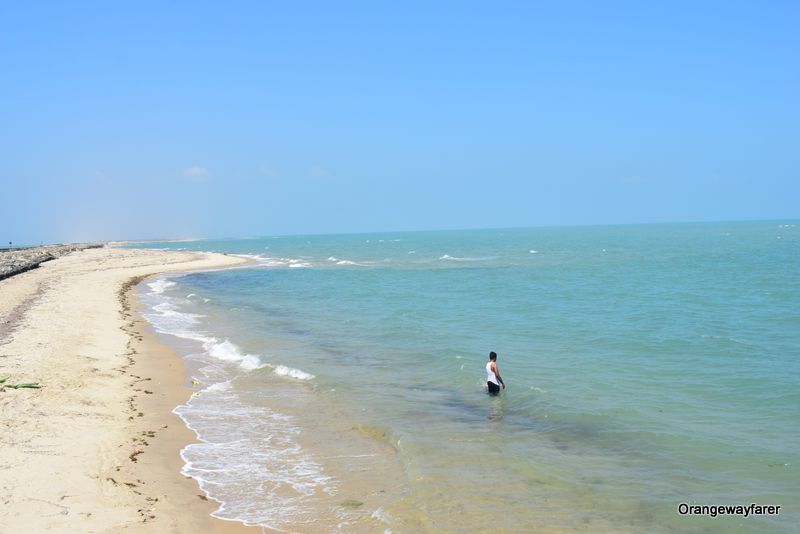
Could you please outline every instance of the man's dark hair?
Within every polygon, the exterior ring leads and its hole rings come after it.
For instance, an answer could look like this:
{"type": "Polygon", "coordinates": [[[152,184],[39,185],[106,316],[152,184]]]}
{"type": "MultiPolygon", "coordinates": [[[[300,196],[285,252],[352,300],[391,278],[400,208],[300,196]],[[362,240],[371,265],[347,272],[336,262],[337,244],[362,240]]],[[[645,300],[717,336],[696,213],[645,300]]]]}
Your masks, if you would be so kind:
{"type": "Polygon", "coordinates": [[[497,354],[493,351],[489,353],[490,360],[494,361],[495,360],[497,359],[497,354]]]}

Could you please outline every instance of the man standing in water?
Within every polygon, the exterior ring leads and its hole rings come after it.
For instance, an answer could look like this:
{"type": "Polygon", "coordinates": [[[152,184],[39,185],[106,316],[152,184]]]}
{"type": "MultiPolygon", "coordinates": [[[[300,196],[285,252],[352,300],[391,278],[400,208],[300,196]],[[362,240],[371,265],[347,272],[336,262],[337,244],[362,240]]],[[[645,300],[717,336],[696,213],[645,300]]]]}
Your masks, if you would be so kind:
{"type": "Polygon", "coordinates": [[[496,363],[497,355],[495,352],[490,352],[489,357],[489,361],[486,366],[488,393],[491,395],[498,395],[500,392],[500,384],[504,390],[506,388],[505,383],[501,377],[496,363]]]}

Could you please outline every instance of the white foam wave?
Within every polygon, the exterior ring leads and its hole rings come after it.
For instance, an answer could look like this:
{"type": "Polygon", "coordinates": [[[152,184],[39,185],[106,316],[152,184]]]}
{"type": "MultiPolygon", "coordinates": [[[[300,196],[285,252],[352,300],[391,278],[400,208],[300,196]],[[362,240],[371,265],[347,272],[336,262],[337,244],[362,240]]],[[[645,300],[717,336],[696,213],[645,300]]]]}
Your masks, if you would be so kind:
{"type": "Polygon", "coordinates": [[[175,283],[165,278],[159,278],[147,284],[150,289],[152,293],[159,294],[163,294],[165,290],[166,290],[176,285],[175,283]]]}
{"type": "Polygon", "coordinates": [[[167,314],[169,312],[176,312],[176,307],[169,302],[165,301],[154,306],[153,305],[153,310],[163,314],[167,314]]]}
{"type": "Polygon", "coordinates": [[[297,441],[300,430],[294,423],[292,417],[243,401],[232,388],[222,387],[216,390],[206,389],[206,394],[193,397],[188,403],[174,410],[198,436],[201,442],[188,445],[180,453],[185,464],[180,472],[196,479],[207,496],[221,504],[212,515],[225,519],[241,521],[256,525],[267,525],[279,531],[293,530],[304,518],[304,504],[307,498],[322,493],[330,495],[336,491],[336,483],[297,441]],[[255,501],[242,497],[254,494],[264,497],[255,501]]]}
{"type": "Polygon", "coordinates": [[[259,264],[266,267],[287,267],[289,264],[289,260],[281,258],[274,258],[268,257],[270,258],[263,258],[259,259],[259,264]]]}
{"type": "Polygon", "coordinates": [[[208,342],[204,343],[204,347],[209,355],[219,360],[238,363],[241,368],[245,370],[252,370],[265,366],[257,355],[242,353],[239,347],[227,339],[221,342],[212,337],[213,341],[209,340],[208,342]]]}
{"type": "Polygon", "coordinates": [[[259,356],[247,354],[239,364],[242,369],[247,370],[253,370],[262,368],[266,365],[260,361],[259,356]]]}
{"type": "Polygon", "coordinates": [[[207,387],[204,391],[211,392],[220,392],[227,391],[231,388],[232,384],[232,380],[227,380],[222,382],[218,382],[207,387]]]}
{"type": "Polygon", "coordinates": [[[273,257],[261,255],[240,255],[256,261],[260,266],[267,267],[279,267],[302,268],[309,268],[314,266],[307,259],[299,258],[293,258],[273,257]]]}
{"type": "Polygon", "coordinates": [[[455,257],[445,254],[438,258],[439,260],[448,261],[483,261],[493,259],[492,257],[455,257]]]}
{"type": "Polygon", "coordinates": [[[273,372],[278,375],[283,376],[288,376],[300,380],[310,380],[314,378],[314,375],[311,374],[298,369],[293,368],[282,365],[278,365],[278,366],[274,368],[273,372]]]}
{"type": "Polygon", "coordinates": [[[226,361],[239,361],[242,359],[243,355],[237,346],[228,340],[226,340],[219,342],[210,343],[207,349],[208,354],[215,358],[226,361]]]}
{"type": "Polygon", "coordinates": [[[364,266],[364,264],[353,261],[352,260],[340,259],[334,256],[329,256],[327,260],[341,266],[364,266]]]}
{"type": "Polygon", "coordinates": [[[179,311],[177,307],[170,301],[164,301],[152,306],[151,311],[144,313],[145,318],[151,323],[156,331],[160,333],[174,335],[181,338],[192,339],[203,342],[208,339],[204,337],[198,338],[199,334],[193,330],[198,323],[198,319],[201,315],[183,312],[179,311]]]}
{"type": "MultiPolygon", "coordinates": [[[[374,510],[370,517],[377,520],[385,524],[391,524],[391,517],[382,507],[377,508],[379,509],[374,510]]],[[[391,532],[391,529],[387,529],[388,532],[391,532]]]]}
{"type": "MultiPolygon", "coordinates": [[[[180,311],[174,300],[170,299],[152,305],[151,311],[144,314],[147,319],[159,333],[172,335],[184,339],[195,341],[201,344],[204,352],[215,359],[238,364],[242,370],[252,370],[265,366],[258,355],[243,353],[240,348],[228,339],[221,341],[217,338],[204,333],[198,330],[199,320],[203,315],[184,312],[180,311]]],[[[169,297],[160,297],[165,299],[169,297]]]]}

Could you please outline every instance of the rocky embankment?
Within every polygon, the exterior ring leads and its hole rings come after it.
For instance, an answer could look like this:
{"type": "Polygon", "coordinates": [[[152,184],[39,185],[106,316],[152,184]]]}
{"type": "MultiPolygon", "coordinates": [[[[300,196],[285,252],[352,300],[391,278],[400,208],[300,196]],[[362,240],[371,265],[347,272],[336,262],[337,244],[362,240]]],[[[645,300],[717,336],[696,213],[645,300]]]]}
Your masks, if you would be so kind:
{"type": "Polygon", "coordinates": [[[88,244],[45,245],[36,247],[9,249],[0,249],[0,280],[10,277],[37,267],[42,263],[63,256],[72,252],[83,250],[89,248],[98,248],[105,245],[101,243],[88,244]]]}

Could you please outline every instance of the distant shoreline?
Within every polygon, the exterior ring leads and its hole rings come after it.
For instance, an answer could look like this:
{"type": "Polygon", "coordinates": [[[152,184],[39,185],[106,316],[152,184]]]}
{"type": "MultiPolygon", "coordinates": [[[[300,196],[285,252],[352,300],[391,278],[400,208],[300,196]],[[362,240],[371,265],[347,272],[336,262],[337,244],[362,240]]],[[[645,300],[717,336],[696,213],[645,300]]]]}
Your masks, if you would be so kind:
{"type": "Polygon", "coordinates": [[[106,245],[102,243],[88,243],[86,244],[58,244],[27,247],[17,247],[0,249],[0,280],[6,279],[38,267],[43,263],[60,257],[70,253],[92,248],[99,248],[106,245]]]}

